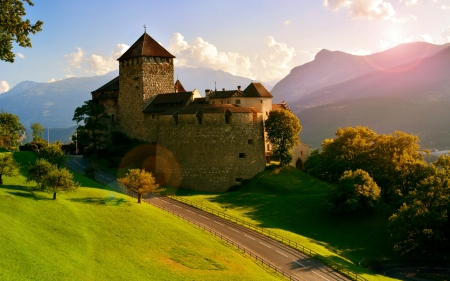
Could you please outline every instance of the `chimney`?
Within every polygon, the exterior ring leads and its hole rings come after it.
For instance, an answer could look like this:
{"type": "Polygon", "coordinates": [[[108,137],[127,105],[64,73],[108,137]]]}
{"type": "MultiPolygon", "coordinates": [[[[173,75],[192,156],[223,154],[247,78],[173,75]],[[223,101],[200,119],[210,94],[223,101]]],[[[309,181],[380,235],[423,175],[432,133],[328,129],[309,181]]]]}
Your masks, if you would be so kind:
{"type": "Polygon", "coordinates": [[[205,101],[209,102],[211,90],[210,89],[206,89],[205,92],[205,101]]]}
{"type": "Polygon", "coordinates": [[[239,92],[240,90],[241,92],[241,86],[237,86],[239,92]]]}

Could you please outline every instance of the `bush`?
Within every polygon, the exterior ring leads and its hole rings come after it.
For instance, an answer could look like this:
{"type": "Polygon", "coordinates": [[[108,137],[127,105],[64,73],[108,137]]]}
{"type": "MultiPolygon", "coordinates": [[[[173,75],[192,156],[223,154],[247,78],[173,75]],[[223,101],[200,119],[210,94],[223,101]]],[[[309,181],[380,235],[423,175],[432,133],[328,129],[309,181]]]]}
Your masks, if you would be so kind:
{"type": "Polygon", "coordinates": [[[380,189],[367,172],[360,169],[353,172],[351,171],[345,171],[341,178],[339,180],[339,184],[329,188],[327,197],[329,206],[332,211],[343,214],[344,213],[350,213],[358,211],[365,211],[374,209],[380,201],[380,189]]]}

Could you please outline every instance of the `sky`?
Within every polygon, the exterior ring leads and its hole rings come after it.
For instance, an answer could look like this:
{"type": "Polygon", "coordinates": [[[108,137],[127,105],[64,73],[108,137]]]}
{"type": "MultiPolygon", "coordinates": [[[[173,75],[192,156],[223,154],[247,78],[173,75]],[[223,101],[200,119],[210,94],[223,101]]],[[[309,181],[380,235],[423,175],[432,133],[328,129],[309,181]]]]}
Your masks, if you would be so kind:
{"type": "Polygon", "coordinates": [[[0,95],[22,81],[51,82],[71,77],[102,75],[119,68],[117,58],[143,34],[145,24],[146,32],[174,55],[176,67],[208,67],[257,80],[273,85],[288,74],[292,68],[312,60],[320,49],[337,50],[357,55],[365,55],[382,51],[403,43],[422,41],[438,44],[450,43],[450,0],[240,0],[139,0],[115,1],[86,0],[68,1],[33,0],[34,7],[25,4],[27,15],[23,17],[29,19],[34,23],[38,20],[44,21],[43,31],[31,36],[32,48],[21,48],[14,43],[15,63],[0,61],[0,95]]]}

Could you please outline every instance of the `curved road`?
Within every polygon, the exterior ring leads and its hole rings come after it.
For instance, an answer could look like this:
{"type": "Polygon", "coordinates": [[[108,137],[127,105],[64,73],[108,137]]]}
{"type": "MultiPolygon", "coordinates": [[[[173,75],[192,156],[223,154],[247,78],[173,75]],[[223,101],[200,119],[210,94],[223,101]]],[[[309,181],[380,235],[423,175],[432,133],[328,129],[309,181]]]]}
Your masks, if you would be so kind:
{"type": "MultiPolygon", "coordinates": [[[[316,260],[302,253],[279,242],[240,225],[166,197],[150,197],[143,200],[158,207],[170,210],[217,232],[245,248],[254,254],[259,256],[285,272],[300,280],[328,281],[335,280],[351,280],[343,276],[316,260]]],[[[97,180],[110,187],[123,193],[131,194],[123,189],[114,176],[104,172],[100,172],[95,175],[97,180]]],[[[67,162],[68,167],[79,172],[84,173],[84,169],[88,162],[84,159],[80,157],[74,157],[67,162]]]]}

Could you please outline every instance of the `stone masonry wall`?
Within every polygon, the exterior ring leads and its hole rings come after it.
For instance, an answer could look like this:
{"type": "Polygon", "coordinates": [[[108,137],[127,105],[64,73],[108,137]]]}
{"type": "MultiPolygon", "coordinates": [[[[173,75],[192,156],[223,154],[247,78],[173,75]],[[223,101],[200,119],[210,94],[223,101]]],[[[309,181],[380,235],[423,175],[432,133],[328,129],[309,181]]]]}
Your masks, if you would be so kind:
{"type": "Polygon", "coordinates": [[[158,94],[173,92],[174,74],[173,59],[169,59],[169,62],[158,63],[148,62],[143,57],[128,59],[124,62],[119,62],[119,97],[118,101],[119,109],[119,122],[121,131],[131,137],[146,141],[144,130],[144,115],[142,111],[152,98],[158,94]]]}
{"type": "Polygon", "coordinates": [[[206,191],[225,191],[231,186],[237,184],[243,179],[248,179],[265,169],[264,139],[262,114],[258,114],[258,121],[253,123],[253,113],[232,113],[231,124],[225,124],[225,115],[220,113],[204,113],[202,124],[198,124],[196,115],[178,115],[178,126],[171,115],[162,115],[159,119],[159,129],[156,153],[156,177],[165,181],[159,183],[171,186],[206,191]]]}

